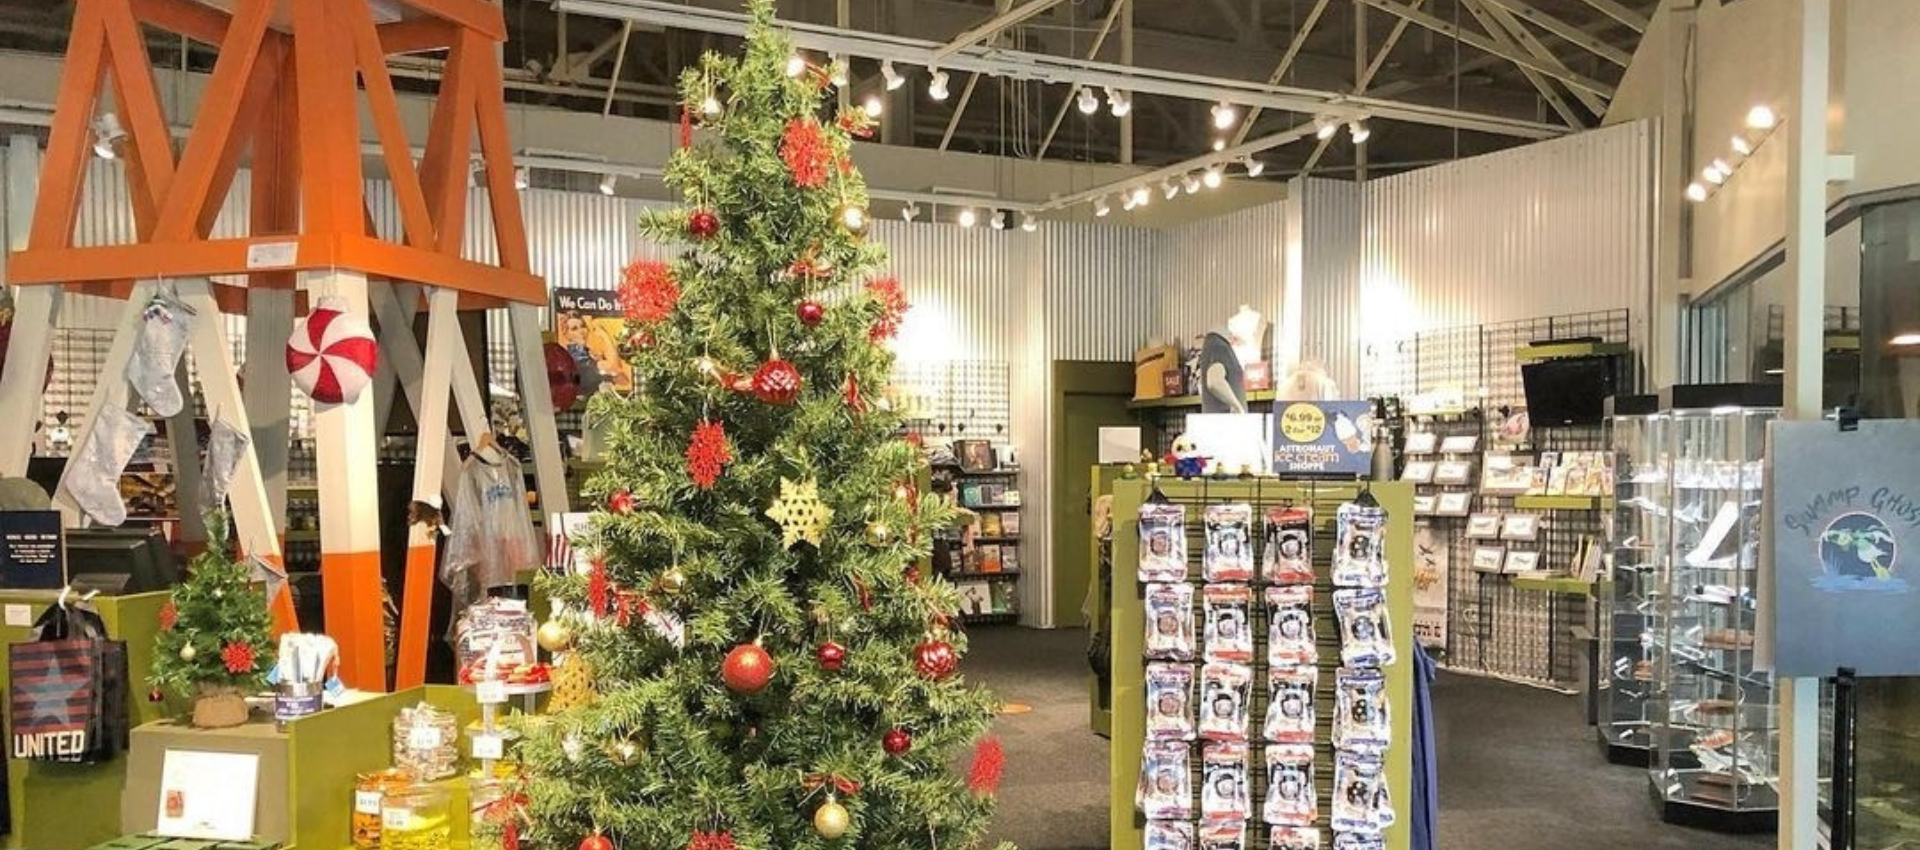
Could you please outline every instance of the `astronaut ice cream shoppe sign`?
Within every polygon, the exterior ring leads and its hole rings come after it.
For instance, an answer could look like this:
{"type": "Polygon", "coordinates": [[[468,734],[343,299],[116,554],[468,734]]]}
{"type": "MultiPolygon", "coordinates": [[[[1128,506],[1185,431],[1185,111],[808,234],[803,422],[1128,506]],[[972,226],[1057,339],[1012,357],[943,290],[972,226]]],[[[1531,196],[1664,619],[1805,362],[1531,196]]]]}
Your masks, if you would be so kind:
{"type": "Polygon", "coordinates": [[[1920,422],[1888,420],[1859,422],[1858,430],[1843,432],[1832,422],[1776,422],[1771,425],[1769,454],[1773,465],[1767,500],[1771,520],[1772,605],[1775,673],[1786,676],[1831,676],[1840,667],[1853,667],[1860,676],[1920,675],[1920,464],[1920,422]]]}
{"type": "Polygon", "coordinates": [[[1309,402],[1275,401],[1272,422],[1273,471],[1280,476],[1309,474],[1348,475],[1364,476],[1371,472],[1373,447],[1373,405],[1366,401],[1329,401],[1309,402]]]}

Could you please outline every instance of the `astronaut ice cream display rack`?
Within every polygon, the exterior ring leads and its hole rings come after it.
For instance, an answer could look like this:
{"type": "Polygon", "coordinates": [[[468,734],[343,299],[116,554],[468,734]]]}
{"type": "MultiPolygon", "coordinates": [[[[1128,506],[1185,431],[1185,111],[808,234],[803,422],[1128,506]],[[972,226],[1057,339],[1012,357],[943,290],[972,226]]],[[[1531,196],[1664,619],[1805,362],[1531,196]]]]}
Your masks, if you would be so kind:
{"type": "Polygon", "coordinates": [[[1112,607],[1113,669],[1109,847],[1154,850],[1406,850],[1411,770],[1412,656],[1412,490],[1408,484],[1279,480],[1161,480],[1121,481],[1115,486],[1112,607]]]}

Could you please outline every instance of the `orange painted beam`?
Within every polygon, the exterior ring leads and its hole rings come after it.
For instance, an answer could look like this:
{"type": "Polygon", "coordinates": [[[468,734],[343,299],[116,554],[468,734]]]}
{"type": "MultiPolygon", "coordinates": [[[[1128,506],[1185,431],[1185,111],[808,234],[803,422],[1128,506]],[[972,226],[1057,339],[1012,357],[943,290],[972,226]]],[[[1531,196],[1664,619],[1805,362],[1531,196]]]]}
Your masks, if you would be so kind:
{"type": "Polygon", "coordinates": [[[145,206],[148,214],[155,214],[171,183],[174,170],[173,140],[162,110],[146,43],[125,0],[82,0],[82,4],[98,4],[104,7],[101,22],[106,35],[110,69],[115,88],[117,113],[126,130],[125,159],[138,178],[132,188],[136,214],[145,206]]]}
{"type": "Polygon", "coordinates": [[[500,264],[507,269],[522,272],[530,271],[530,261],[526,240],[520,193],[515,186],[512,147],[505,116],[504,89],[499,63],[490,59],[477,67],[473,85],[477,98],[476,107],[482,153],[485,160],[488,192],[500,264]]]}
{"type": "Polygon", "coordinates": [[[405,0],[408,6],[459,26],[492,42],[499,43],[508,39],[501,9],[496,5],[478,0],[405,0]]]}
{"type": "Polygon", "coordinates": [[[93,141],[91,125],[106,64],[105,51],[106,41],[99,7],[93,3],[80,3],[76,10],[56,102],[55,115],[64,118],[53,122],[43,162],[28,245],[35,248],[62,248],[71,245],[93,141]]]}
{"type": "Polygon", "coordinates": [[[426,654],[430,640],[429,627],[436,571],[436,544],[429,542],[423,545],[411,545],[407,550],[405,575],[401,599],[402,610],[394,687],[397,691],[425,684],[426,654]]]}
{"type": "Polygon", "coordinates": [[[428,139],[421,166],[423,192],[428,200],[440,251],[457,255],[463,247],[466,219],[467,174],[470,167],[474,118],[471,88],[471,36],[464,32],[459,34],[449,53],[446,69],[430,120],[428,139]]]}
{"type": "Polygon", "coordinates": [[[407,137],[398,102],[369,9],[361,3],[345,3],[338,6],[342,24],[352,42],[368,104],[401,217],[406,244],[430,250],[435,246],[435,233],[407,137]]]}
{"type": "Polygon", "coordinates": [[[341,678],[351,688],[379,692],[387,690],[385,665],[384,616],[381,605],[383,586],[379,551],[366,552],[321,552],[321,570],[323,589],[323,603],[326,631],[340,644],[341,678]]]}
{"type": "Polygon", "coordinates": [[[441,20],[430,18],[417,18],[378,26],[377,30],[382,50],[386,55],[439,51],[450,47],[457,35],[458,27],[441,20]]]}
{"type": "Polygon", "coordinates": [[[300,181],[305,229],[315,233],[348,233],[357,227],[364,196],[358,134],[356,94],[351,48],[331,7],[335,0],[291,0],[294,24],[295,90],[300,100],[300,122],[296,138],[300,151],[300,181]]]}
{"type": "Polygon", "coordinates": [[[130,0],[130,5],[136,17],[143,22],[209,45],[218,45],[224,40],[230,17],[223,12],[192,0],[130,0]]]}
{"type": "Polygon", "coordinates": [[[423,251],[374,238],[342,236],[340,242],[338,267],[363,271],[370,275],[396,280],[416,282],[514,301],[542,305],[547,303],[546,285],[542,278],[531,273],[474,262],[439,252],[423,251]]]}
{"type": "Polygon", "coordinates": [[[220,196],[211,195],[224,161],[237,162],[243,139],[236,129],[241,122],[242,107],[255,76],[255,66],[261,56],[274,0],[240,0],[233,22],[220,49],[172,184],[160,205],[160,221],[153,238],[157,242],[175,242],[199,235],[195,230],[204,210],[211,208],[216,214],[224,199],[224,186],[220,196]]]}
{"type": "MultiPolygon", "coordinates": [[[[249,141],[256,150],[264,147],[258,140],[274,118],[276,91],[282,82],[282,74],[288,53],[287,40],[278,34],[268,33],[240,103],[238,122],[234,130],[234,137],[225,148],[206,193],[209,202],[203,204],[193,232],[201,239],[207,238],[223,208],[249,141]]],[[[282,232],[294,229],[294,224],[254,228],[254,232],[282,232]]],[[[271,167],[268,156],[255,155],[255,169],[271,167]]]]}

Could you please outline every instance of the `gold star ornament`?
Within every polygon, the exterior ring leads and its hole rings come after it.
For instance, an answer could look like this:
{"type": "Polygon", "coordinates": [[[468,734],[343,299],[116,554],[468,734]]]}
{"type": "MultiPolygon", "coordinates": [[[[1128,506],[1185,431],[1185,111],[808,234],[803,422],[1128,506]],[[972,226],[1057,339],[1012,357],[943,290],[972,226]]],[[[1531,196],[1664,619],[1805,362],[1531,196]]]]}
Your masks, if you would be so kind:
{"type": "Polygon", "coordinates": [[[780,524],[783,534],[783,545],[789,549],[802,540],[818,547],[821,543],[823,534],[833,515],[833,510],[820,500],[816,481],[811,479],[797,483],[782,476],[780,493],[765,514],[780,524]]]}

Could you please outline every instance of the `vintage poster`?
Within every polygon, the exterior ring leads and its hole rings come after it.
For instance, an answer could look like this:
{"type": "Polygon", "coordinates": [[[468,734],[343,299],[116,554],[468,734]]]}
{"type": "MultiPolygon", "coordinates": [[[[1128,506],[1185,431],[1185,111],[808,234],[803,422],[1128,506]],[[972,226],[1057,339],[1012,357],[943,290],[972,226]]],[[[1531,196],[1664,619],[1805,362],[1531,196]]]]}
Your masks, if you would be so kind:
{"type": "Polygon", "coordinates": [[[1415,639],[1425,646],[1444,649],[1447,641],[1450,556],[1444,535],[1436,533],[1430,525],[1424,523],[1415,525],[1414,542],[1415,553],[1413,622],[1415,639]]]}
{"type": "Polygon", "coordinates": [[[621,352],[620,342],[625,336],[625,322],[613,291],[570,288],[555,288],[553,309],[555,340],[567,349],[578,363],[596,365],[605,385],[624,393],[632,390],[632,372],[621,352]]]}
{"type": "Polygon", "coordinates": [[[1373,440],[1373,404],[1366,401],[1295,402],[1275,401],[1271,440],[1273,459],[1272,471],[1278,475],[1368,476],[1372,470],[1373,440]]]}

